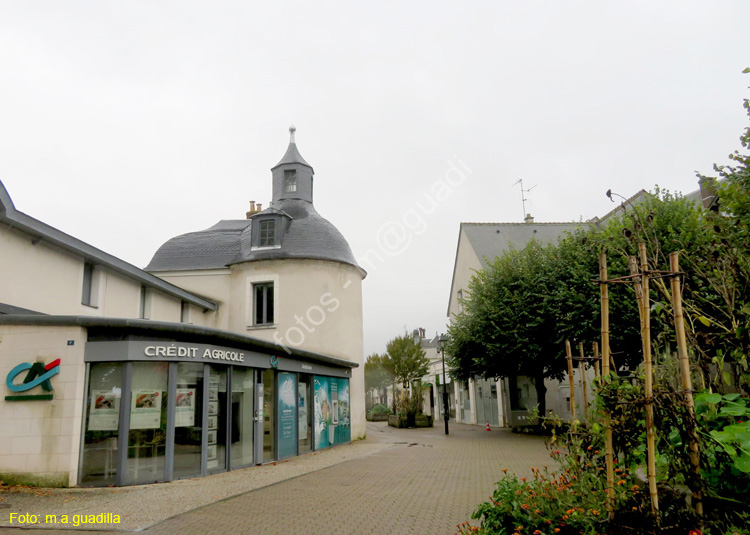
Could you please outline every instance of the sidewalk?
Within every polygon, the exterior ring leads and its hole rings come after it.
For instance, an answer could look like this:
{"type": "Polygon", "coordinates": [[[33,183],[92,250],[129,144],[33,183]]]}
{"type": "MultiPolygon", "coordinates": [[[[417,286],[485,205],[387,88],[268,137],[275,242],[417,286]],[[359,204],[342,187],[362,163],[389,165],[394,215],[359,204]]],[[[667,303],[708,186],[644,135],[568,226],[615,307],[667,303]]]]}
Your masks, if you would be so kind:
{"type": "MultiPolygon", "coordinates": [[[[0,526],[9,527],[10,512],[37,514],[43,523],[46,515],[77,515],[110,513],[120,515],[121,524],[79,526],[78,530],[145,531],[150,534],[177,533],[181,535],[213,533],[284,533],[322,530],[327,533],[453,533],[457,523],[467,520],[478,503],[487,499],[505,467],[522,476],[530,474],[529,467],[548,464],[550,460],[541,438],[515,434],[505,430],[484,431],[482,427],[451,423],[451,436],[444,436],[443,428],[401,430],[388,427],[385,423],[369,423],[367,440],[293,458],[284,462],[230,472],[209,477],[136,487],[84,489],[31,489],[16,493],[0,492],[0,526]]],[[[74,526],[36,524],[35,528],[50,528],[58,532],[74,526]]],[[[50,534],[49,529],[24,530],[24,535],[35,533],[50,534]]],[[[0,533],[20,533],[15,529],[0,528],[0,533]]]]}

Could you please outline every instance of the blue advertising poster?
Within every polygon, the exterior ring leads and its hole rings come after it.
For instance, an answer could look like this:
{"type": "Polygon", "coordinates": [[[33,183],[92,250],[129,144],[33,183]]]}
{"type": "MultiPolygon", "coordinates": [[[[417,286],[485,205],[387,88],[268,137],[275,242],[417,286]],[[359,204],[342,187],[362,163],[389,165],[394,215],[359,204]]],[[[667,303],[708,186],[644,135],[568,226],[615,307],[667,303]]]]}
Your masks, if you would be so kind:
{"type": "Polygon", "coordinates": [[[338,424],[336,434],[336,443],[346,443],[351,441],[350,406],[349,379],[344,378],[337,379],[338,385],[337,389],[338,395],[338,424]]]}
{"type": "Polygon", "coordinates": [[[285,372],[278,372],[278,382],[278,458],[281,459],[293,456],[297,454],[297,405],[296,394],[297,390],[296,379],[296,374],[285,372]]]}
{"type": "Polygon", "coordinates": [[[314,376],[314,437],[315,449],[321,449],[330,446],[333,442],[334,438],[332,434],[333,430],[332,405],[330,386],[330,378],[319,376],[314,376]]]}

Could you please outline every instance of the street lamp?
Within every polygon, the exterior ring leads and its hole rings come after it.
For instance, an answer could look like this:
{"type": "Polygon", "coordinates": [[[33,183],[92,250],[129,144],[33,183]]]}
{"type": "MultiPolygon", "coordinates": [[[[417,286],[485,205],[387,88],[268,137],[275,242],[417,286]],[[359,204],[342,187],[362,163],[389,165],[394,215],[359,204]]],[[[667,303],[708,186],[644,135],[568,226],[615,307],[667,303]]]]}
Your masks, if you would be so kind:
{"type": "Polygon", "coordinates": [[[449,435],[449,405],[446,379],[444,349],[449,338],[444,334],[439,335],[437,351],[441,353],[442,357],[443,390],[442,394],[445,429],[445,434],[449,435]]]}

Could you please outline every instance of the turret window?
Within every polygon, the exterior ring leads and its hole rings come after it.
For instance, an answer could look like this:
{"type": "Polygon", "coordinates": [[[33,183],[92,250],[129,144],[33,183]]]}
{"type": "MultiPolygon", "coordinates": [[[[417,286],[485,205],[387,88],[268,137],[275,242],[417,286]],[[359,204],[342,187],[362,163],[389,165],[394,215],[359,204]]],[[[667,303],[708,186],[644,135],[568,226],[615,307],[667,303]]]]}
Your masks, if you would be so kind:
{"type": "Polygon", "coordinates": [[[273,220],[260,221],[259,240],[259,247],[270,247],[275,245],[275,221],[273,220]]]}
{"type": "Polygon", "coordinates": [[[288,193],[297,192],[297,181],[296,170],[284,170],[284,192],[288,193]]]}
{"type": "Polygon", "coordinates": [[[254,297],[254,325],[268,325],[274,323],[274,286],[272,281],[253,285],[254,297]]]}

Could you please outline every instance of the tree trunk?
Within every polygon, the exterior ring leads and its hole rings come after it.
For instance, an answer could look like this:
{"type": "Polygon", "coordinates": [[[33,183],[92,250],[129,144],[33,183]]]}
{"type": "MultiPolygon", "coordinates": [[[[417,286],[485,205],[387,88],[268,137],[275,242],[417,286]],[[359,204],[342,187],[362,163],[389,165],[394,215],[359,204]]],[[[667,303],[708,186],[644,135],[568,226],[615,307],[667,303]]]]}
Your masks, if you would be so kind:
{"type": "Polygon", "coordinates": [[[546,395],[547,389],[544,383],[544,374],[537,374],[533,379],[536,391],[539,410],[539,417],[542,418],[546,416],[546,395]]]}

